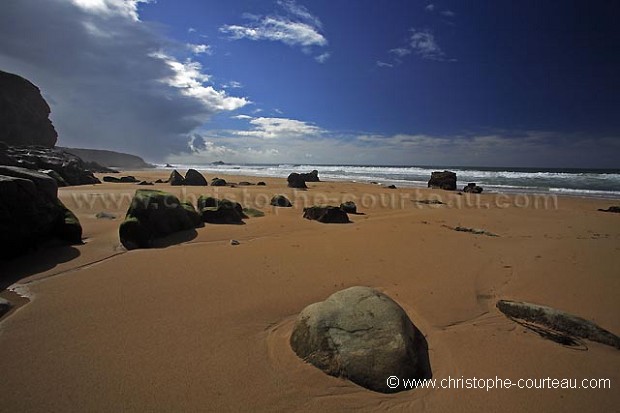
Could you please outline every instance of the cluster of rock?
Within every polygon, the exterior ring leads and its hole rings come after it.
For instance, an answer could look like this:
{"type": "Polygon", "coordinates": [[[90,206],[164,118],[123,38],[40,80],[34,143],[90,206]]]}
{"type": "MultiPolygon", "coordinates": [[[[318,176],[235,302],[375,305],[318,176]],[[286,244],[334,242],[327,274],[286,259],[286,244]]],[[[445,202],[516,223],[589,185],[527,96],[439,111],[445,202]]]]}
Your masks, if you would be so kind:
{"type": "MultiPolygon", "coordinates": [[[[431,173],[431,177],[429,181],[427,186],[430,188],[436,188],[446,190],[452,190],[452,191],[457,189],[457,177],[456,173],[449,171],[445,170],[443,171],[435,171],[431,173]]],[[[483,188],[479,186],[475,183],[469,183],[461,190],[466,193],[473,193],[478,194],[483,192],[483,188]]]]}
{"type": "Polygon", "coordinates": [[[365,287],[352,287],[333,294],[324,301],[313,304],[303,309],[297,318],[290,339],[291,348],[303,360],[312,364],[330,375],[348,379],[357,384],[374,391],[385,393],[392,393],[411,389],[387,380],[391,376],[410,379],[425,379],[431,377],[427,345],[422,333],[416,328],[402,308],[388,296],[371,288],[365,287]]]}
{"type": "Polygon", "coordinates": [[[78,219],[58,198],[58,185],[56,180],[45,174],[24,168],[9,166],[0,166],[0,230],[2,242],[0,246],[0,257],[9,258],[37,247],[40,244],[52,238],[56,238],[69,244],[81,244],[82,229],[78,219]]]}
{"type": "Polygon", "coordinates": [[[304,207],[303,218],[311,220],[315,220],[324,223],[350,223],[347,212],[339,207],[331,206],[312,206],[305,208],[304,207]]]}
{"type": "Polygon", "coordinates": [[[306,182],[320,182],[317,169],[311,172],[307,173],[291,173],[287,178],[288,186],[292,188],[303,189],[307,189],[306,182]]]}
{"type": "Polygon", "coordinates": [[[94,176],[92,172],[103,172],[114,173],[115,171],[96,164],[87,164],[80,158],[70,153],[58,148],[48,148],[40,146],[9,146],[0,141],[0,165],[15,166],[39,171],[51,177],[56,180],[58,186],[69,186],[95,184],[100,183],[99,179],[94,176]]]}
{"type": "Polygon", "coordinates": [[[249,209],[244,210],[240,204],[226,199],[219,199],[212,197],[200,196],[197,201],[197,209],[189,202],[182,202],[174,195],[160,190],[138,189],[135,194],[126,215],[124,222],[120,225],[119,234],[121,242],[127,249],[148,248],[152,246],[155,239],[177,232],[196,228],[202,226],[206,223],[215,224],[244,224],[243,219],[248,218],[246,211],[253,216],[262,216],[262,212],[257,210],[249,209]]]}

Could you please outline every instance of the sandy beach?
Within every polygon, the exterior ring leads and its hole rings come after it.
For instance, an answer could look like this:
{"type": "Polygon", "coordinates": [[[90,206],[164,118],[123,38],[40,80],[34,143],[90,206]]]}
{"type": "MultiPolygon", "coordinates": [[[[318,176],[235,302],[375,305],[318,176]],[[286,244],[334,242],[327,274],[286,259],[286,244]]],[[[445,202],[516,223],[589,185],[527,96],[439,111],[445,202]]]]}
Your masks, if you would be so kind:
{"type": "MultiPolygon", "coordinates": [[[[230,182],[265,181],[267,186],[207,187],[175,187],[157,183],[154,188],[166,190],[184,199],[195,200],[199,194],[234,200],[265,212],[264,217],[246,219],[246,225],[211,225],[158,240],[157,248],[127,251],[120,245],[118,230],[137,185],[118,183],[61,188],[58,196],[80,219],[84,232],[84,246],[51,246],[0,264],[3,286],[29,298],[17,300],[18,307],[0,320],[1,412],[60,411],[64,412],[331,411],[477,411],[616,411],[620,403],[620,352],[614,348],[585,340],[574,348],[549,341],[504,316],[495,306],[498,299],[526,301],[554,307],[592,321],[615,334],[620,334],[620,215],[596,211],[619,201],[527,195],[468,194],[417,188],[389,189],[380,185],[340,182],[309,182],[307,192],[288,188],[285,179],[232,176],[219,176],[230,182]],[[296,357],[288,343],[295,317],[303,308],[345,288],[359,285],[377,288],[398,302],[427,339],[433,378],[572,379],[611,379],[611,389],[417,389],[389,395],[369,391],[348,381],[331,377],[296,357]],[[318,204],[338,205],[347,200],[355,201],[361,214],[350,216],[351,224],[326,224],[302,219],[303,207],[318,204]],[[274,194],[284,194],[294,203],[294,208],[275,208],[268,204],[274,194]],[[455,231],[456,226],[481,229],[497,236],[455,231]],[[415,201],[439,199],[444,205],[429,205],[415,201]],[[98,212],[113,214],[115,219],[96,219],[98,212]]],[[[122,172],[149,181],[169,177],[166,171],[122,172]]],[[[15,292],[2,291],[0,296],[16,301],[15,292]]]]}

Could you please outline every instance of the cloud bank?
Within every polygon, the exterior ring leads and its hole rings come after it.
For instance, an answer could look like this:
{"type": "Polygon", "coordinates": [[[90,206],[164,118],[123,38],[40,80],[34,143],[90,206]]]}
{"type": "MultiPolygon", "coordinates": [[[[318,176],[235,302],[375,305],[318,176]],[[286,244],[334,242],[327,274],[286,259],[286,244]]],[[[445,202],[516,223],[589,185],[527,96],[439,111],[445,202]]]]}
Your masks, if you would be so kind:
{"type": "Polygon", "coordinates": [[[238,109],[250,103],[247,98],[229,96],[224,90],[216,90],[200,64],[187,57],[189,47],[193,53],[208,53],[208,46],[178,44],[166,38],[150,25],[139,20],[139,8],[146,0],[20,0],[0,2],[0,69],[22,75],[38,85],[52,108],[51,118],[59,134],[59,145],[111,149],[136,153],[153,160],[163,159],[167,154],[191,151],[188,145],[192,132],[215,114],[238,109]]]}

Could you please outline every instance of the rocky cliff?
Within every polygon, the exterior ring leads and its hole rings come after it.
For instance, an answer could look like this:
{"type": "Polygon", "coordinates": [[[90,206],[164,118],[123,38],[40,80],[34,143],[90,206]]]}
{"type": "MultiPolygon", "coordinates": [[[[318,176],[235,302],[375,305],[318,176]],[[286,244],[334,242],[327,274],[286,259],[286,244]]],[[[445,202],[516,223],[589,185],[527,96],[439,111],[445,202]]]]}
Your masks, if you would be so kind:
{"type": "Polygon", "coordinates": [[[0,140],[10,145],[35,145],[47,147],[53,147],[57,140],[57,133],[49,118],[50,108],[42,96],[39,88],[27,80],[17,75],[0,71],[0,140]]]}

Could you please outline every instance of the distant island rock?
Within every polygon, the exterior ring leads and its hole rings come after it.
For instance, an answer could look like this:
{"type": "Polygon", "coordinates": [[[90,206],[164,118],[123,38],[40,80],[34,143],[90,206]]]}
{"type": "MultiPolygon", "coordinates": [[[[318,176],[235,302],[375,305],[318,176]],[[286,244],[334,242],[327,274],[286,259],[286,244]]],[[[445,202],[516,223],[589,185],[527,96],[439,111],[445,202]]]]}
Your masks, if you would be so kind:
{"type": "Polygon", "coordinates": [[[220,160],[213,162],[212,161],[211,165],[225,165],[227,164],[223,161],[220,160]]]}
{"type": "Polygon", "coordinates": [[[60,148],[65,151],[79,157],[86,162],[94,162],[105,167],[112,167],[124,169],[142,169],[153,168],[154,166],[146,162],[140,157],[135,155],[107,150],[92,149],[72,148],[60,148]]]}
{"type": "Polygon", "coordinates": [[[18,75],[0,71],[0,139],[9,145],[37,145],[49,148],[53,147],[56,143],[58,135],[52,123],[49,119],[50,107],[42,96],[39,88],[29,81],[18,75]]]}

